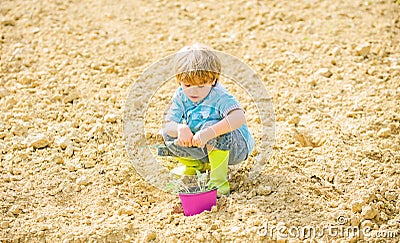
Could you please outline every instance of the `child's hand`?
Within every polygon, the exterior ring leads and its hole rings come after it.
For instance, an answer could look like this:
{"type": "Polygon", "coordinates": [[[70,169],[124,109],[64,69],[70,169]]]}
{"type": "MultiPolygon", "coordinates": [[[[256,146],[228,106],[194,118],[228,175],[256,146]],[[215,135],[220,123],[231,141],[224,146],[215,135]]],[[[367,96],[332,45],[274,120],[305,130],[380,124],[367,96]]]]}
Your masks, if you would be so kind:
{"type": "Polygon", "coordinates": [[[209,140],[215,137],[215,132],[210,128],[206,128],[199,131],[193,136],[192,141],[192,146],[200,147],[201,148],[205,146],[209,140]]]}
{"type": "Polygon", "coordinates": [[[192,147],[192,142],[193,134],[190,129],[186,124],[179,124],[178,127],[178,138],[177,138],[175,143],[180,146],[192,147]]]}

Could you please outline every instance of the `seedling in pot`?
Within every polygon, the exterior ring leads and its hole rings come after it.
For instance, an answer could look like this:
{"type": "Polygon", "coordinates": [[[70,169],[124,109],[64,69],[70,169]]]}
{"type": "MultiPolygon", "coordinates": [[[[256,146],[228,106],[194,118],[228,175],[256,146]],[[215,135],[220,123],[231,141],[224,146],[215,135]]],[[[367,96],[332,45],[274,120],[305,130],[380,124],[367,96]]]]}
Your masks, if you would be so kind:
{"type": "Polygon", "coordinates": [[[210,190],[207,185],[208,185],[208,181],[209,175],[208,171],[204,173],[199,172],[201,171],[196,170],[196,182],[197,186],[191,187],[190,187],[184,182],[185,176],[182,176],[179,178],[169,181],[163,190],[167,192],[172,192],[176,194],[183,193],[196,193],[210,191],[210,190]]]}
{"type": "Polygon", "coordinates": [[[202,174],[200,171],[196,171],[196,177],[197,186],[193,187],[188,187],[183,180],[185,176],[179,178],[171,181],[167,184],[164,190],[167,191],[171,191],[178,194],[181,201],[184,213],[187,216],[198,214],[206,210],[211,210],[212,206],[216,206],[217,189],[209,189],[207,183],[208,185],[208,179],[209,177],[208,172],[202,174]]]}

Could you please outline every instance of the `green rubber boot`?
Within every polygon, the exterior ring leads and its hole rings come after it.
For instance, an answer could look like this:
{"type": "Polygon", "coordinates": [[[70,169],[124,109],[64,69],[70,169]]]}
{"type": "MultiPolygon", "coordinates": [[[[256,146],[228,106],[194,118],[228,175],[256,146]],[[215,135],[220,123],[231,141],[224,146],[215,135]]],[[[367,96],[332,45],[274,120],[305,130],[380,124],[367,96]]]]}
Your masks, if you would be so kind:
{"type": "Polygon", "coordinates": [[[183,165],[175,168],[170,171],[171,175],[177,176],[180,177],[186,175],[196,175],[196,170],[200,170],[198,171],[203,172],[210,170],[210,164],[208,163],[204,163],[199,160],[197,160],[190,156],[190,157],[183,158],[181,157],[177,157],[178,161],[183,165]]]}
{"type": "Polygon", "coordinates": [[[230,188],[229,183],[227,180],[228,169],[229,155],[229,150],[226,151],[222,150],[212,150],[214,151],[210,151],[208,155],[211,167],[210,178],[210,180],[208,186],[210,189],[213,188],[218,188],[217,192],[218,196],[226,195],[227,197],[230,193],[230,188]]]}

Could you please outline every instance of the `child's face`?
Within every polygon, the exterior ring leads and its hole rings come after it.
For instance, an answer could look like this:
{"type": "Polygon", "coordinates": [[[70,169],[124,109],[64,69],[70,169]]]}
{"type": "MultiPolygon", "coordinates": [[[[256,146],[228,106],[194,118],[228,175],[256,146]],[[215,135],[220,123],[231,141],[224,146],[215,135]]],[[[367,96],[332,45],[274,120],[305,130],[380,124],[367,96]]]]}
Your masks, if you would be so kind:
{"type": "Polygon", "coordinates": [[[195,85],[191,85],[187,83],[181,83],[181,86],[183,89],[184,94],[193,102],[198,102],[202,100],[207,97],[212,87],[212,84],[195,85]]]}

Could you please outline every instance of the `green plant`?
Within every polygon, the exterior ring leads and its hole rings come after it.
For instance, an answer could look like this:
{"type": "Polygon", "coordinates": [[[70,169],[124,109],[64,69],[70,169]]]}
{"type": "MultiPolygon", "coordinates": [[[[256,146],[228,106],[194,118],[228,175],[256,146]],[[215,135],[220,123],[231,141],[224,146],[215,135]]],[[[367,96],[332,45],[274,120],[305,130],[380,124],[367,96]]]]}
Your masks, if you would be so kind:
{"type": "Polygon", "coordinates": [[[195,187],[191,187],[187,185],[188,184],[184,182],[185,176],[181,176],[180,178],[175,179],[168,182],[164,189],[164,191],[168,192],[179,193],[192,193],[205,192],[209,190],[208,185],[208,181],[209,175],[208,171],[204,173],[199,172],[201,171],[196,170],[196,185],[195,187]]]}

